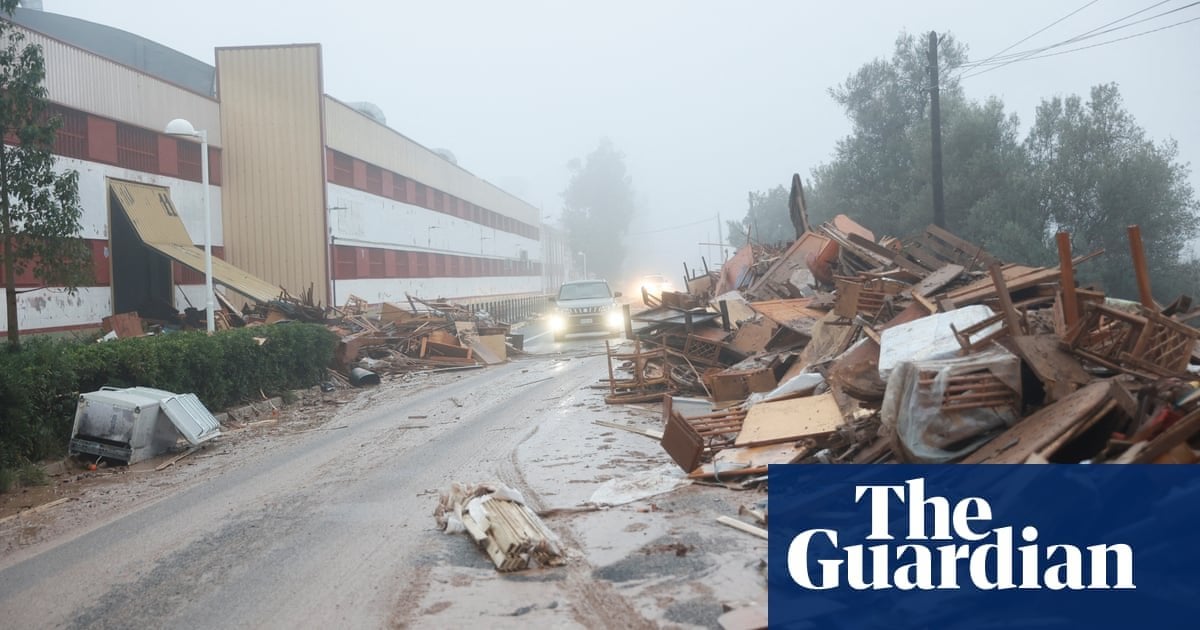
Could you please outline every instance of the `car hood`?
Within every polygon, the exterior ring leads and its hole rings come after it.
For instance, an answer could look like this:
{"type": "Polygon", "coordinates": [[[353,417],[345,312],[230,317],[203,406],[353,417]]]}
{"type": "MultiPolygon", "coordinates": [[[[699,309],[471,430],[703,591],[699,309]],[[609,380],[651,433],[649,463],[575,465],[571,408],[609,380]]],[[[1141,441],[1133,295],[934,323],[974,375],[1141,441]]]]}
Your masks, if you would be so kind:
{"type": "Polygon", "coordinates": [[[557,302],[557,307],[561,309],[582,308],[591,308],[605,306],[609,306],[614,303],[614,299],[610,297],[604,298],[595,298],[571,300],[561,300],[557,302]]]}

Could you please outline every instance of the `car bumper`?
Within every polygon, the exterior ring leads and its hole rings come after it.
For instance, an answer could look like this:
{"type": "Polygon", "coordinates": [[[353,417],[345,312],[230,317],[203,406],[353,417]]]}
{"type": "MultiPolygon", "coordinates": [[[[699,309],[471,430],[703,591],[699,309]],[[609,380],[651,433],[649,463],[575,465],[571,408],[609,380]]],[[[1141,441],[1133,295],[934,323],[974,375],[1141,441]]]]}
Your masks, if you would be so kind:
{"type": "Polygon", "coordinates": [[[623,330],[624,325],[620,311],[614,311],[577,315],[554,315],[551,320],[551,330],[558,334],[591,333],[605,333],[623,330]]]}

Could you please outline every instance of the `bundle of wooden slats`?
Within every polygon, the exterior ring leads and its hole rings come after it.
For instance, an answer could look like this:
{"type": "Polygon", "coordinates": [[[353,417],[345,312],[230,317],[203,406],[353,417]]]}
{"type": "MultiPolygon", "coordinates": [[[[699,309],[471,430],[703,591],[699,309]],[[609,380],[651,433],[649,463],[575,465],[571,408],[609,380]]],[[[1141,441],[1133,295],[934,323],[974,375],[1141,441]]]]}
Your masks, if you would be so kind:
{"type": "Polygon", "coordinates": [[[449,525],[456,520],[479,547],[486,552],[499,571],[516,571],[538,566],[556,566],[565,564],[565,554],[557,537],[523,501],[520,494],[502,484],[483,484],[469,489],[456,483],[449,493],[442,496],[435,514],[442,528],[452,534],[457,528],[449,525]]]}

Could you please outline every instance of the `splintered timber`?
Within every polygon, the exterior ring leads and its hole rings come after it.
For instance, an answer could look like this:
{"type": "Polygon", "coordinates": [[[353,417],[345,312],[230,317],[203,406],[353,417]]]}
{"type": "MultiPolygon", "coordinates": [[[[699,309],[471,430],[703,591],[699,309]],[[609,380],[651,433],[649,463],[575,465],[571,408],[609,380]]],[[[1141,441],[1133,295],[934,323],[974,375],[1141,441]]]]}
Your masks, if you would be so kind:
{"type": "Polygon", "coordinates": [[[1134,551],[1129,544],[1095,544],[1084,547],[1068,544],[1040,544],[1038,529],[1033,525],[984,528],[993,519],[990,502],[980,497],[967,497],[952,504],[946,497],[925,495],[925,479],[914,478],[901,485],[855,485],[855,502],[870,501],[870,532],[864,540],[872,544],[840,545],[838,530],[815,528],[798,533],[788,545],[787,564],[791,579],[803,589],[824,590],[846,587],[856,590],[954,590],[967,587],[985,590],[1025,589],[1030,590],[1090,590],[1135,589],[1133,570],[1134,551]],[[899,540],[891,531],[891,508],[896,504],[907,509],[908,534],[899,540]],[[933,513],[927,523],[927,512],[933,513]]]}

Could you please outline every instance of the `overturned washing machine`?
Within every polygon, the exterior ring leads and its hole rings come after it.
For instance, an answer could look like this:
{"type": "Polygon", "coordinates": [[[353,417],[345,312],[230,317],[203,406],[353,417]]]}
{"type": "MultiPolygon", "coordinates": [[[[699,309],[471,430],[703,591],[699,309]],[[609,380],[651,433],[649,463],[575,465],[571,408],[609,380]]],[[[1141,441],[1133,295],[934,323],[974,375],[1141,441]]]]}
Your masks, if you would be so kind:
{"type": "Polygon", "coordinates": [[[179,394],[147,387],[119,388],[105,387],[98,391],[80,394],[69,449],[71,455],[88,455],[106,458],[132,464],[169,451],[178,445],[181,438],[194,447],[220,436],[220,424],[194,394],[179,394]]]}

